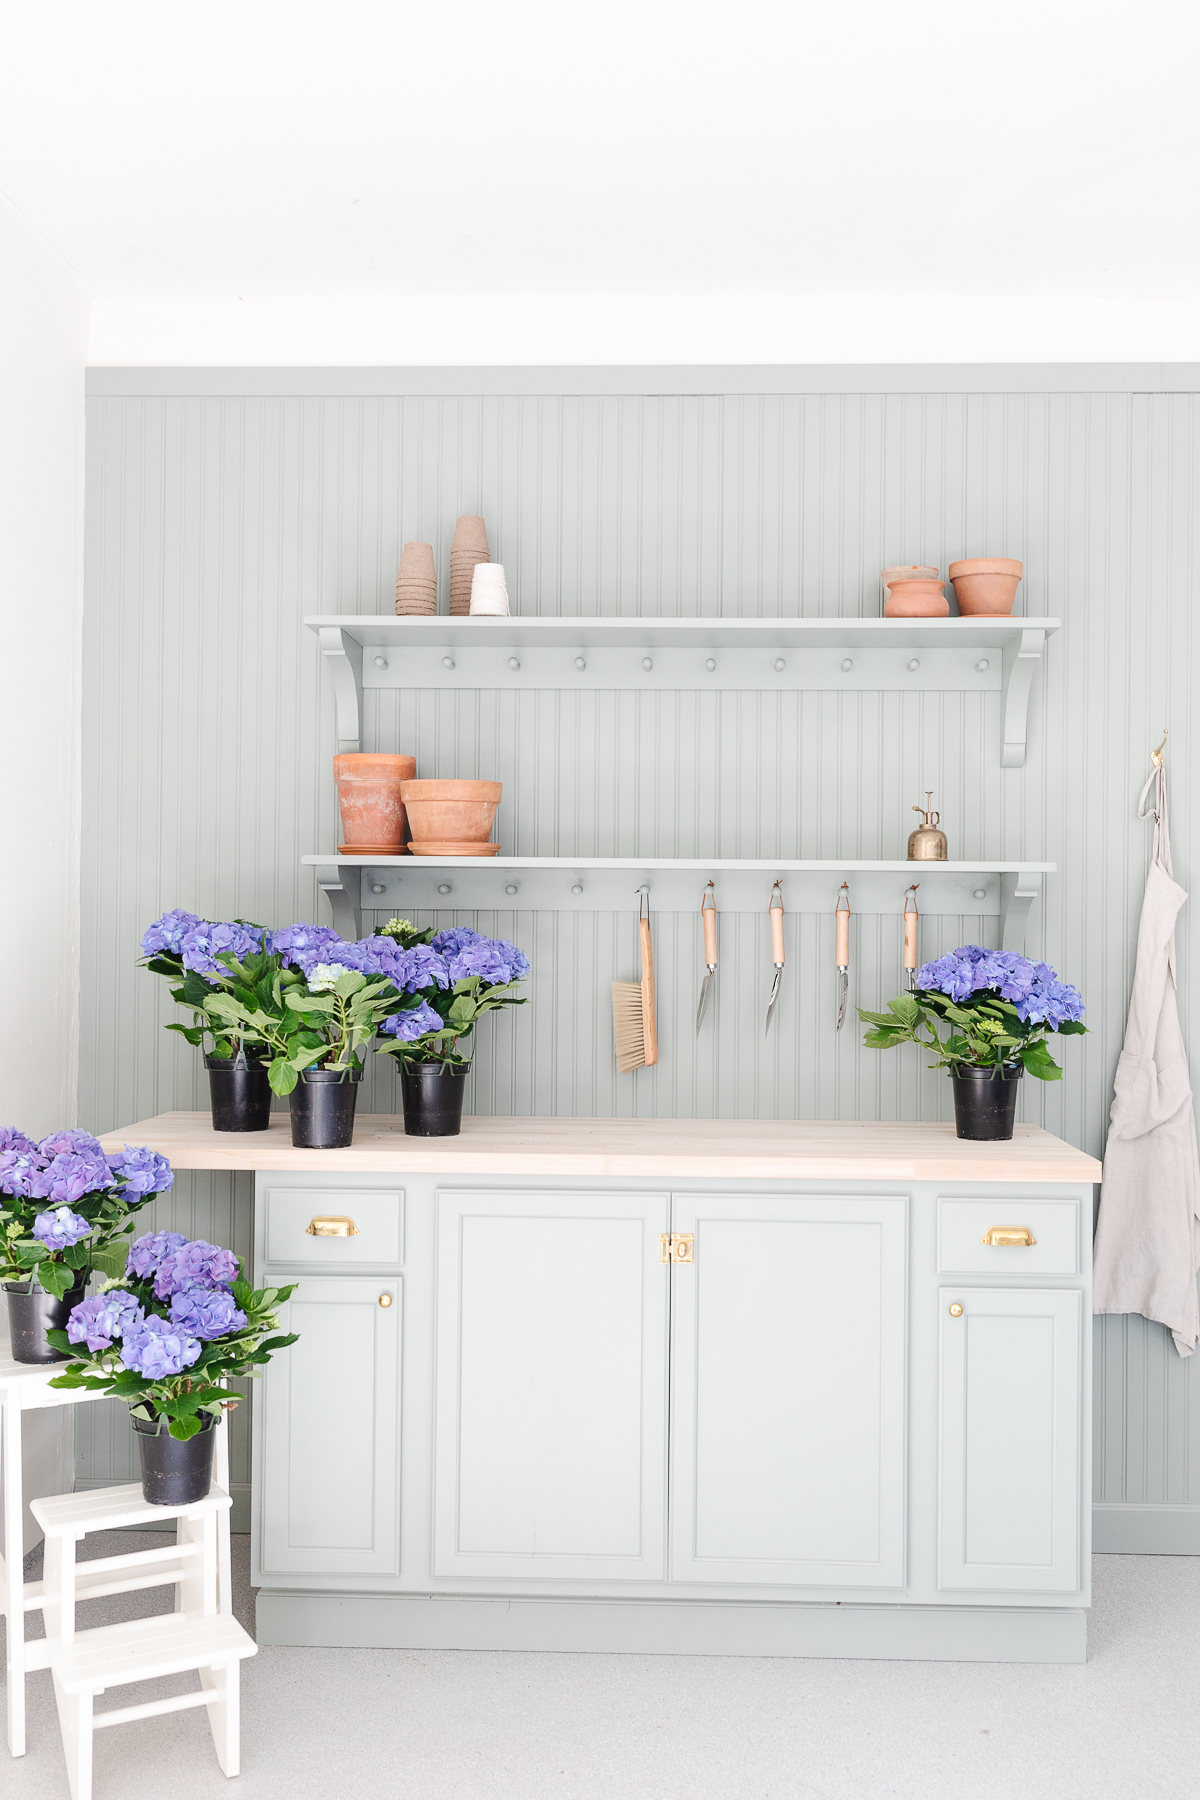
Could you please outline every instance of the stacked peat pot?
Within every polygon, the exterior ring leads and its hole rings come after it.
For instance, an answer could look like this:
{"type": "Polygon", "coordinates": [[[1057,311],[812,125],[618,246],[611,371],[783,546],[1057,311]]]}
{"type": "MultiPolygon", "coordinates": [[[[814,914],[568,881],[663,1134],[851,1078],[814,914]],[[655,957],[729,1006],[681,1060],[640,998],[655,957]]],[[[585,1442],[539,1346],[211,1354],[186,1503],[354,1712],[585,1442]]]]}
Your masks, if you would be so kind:
{"type": "Polygon", "coordinates": [[[404,545],[396,582],[395,611],[398,616],[426,616],[435,614],[437,609],[437,585],[433,547],[427,543],[415,541],[404,545]]]}
{"type": "Polygon", "coordinates": [[[472,582],[476,565],[491,561],[484,520],[477,516],[463,516],[458,519],[452,544],[450,559],[450,615],[455,616],[468,616],[471,611],[472,582]]]}

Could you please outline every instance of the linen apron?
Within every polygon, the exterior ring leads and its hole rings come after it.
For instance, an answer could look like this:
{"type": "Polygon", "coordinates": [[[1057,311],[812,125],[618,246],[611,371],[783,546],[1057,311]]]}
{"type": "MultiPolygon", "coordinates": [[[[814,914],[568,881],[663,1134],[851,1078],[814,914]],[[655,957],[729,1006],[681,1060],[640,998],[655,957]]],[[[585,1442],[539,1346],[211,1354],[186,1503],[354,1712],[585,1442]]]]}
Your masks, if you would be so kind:
{"type": "Polygon", "coordinates": [[[1196,1276],[1200,1261],[1200,1174],[1190,1075],[1176,1005],[1175,922],[1188,894],[1173,880],[1167,814],[1165,770],[1159,765],[1143,789],[1138,816],[1145,818],[1148,791],[1154,785],[1155,840],[1138,933],[1136,966],[1124,1045],[1117,1067],[1094,1251],[1094,1313],[1138,1313],[1169,1328],[1180,1356],[1192,1355],[1200,1328],[1196,1276]]]}

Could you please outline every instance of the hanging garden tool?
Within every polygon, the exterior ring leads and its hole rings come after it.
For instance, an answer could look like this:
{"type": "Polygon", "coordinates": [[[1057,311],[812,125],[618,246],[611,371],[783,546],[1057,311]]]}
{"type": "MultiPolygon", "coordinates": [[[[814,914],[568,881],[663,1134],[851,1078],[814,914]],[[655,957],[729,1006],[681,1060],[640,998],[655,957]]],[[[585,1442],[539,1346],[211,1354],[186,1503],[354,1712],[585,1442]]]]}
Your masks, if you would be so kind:
{"type": "Polygon", "coordinates": [[[642,1066],[653,1066],[658,1060],[652,942],[649,911],[649,888],[640,887],[639,928],[642,971],[640,982],[613,981],[612,986],[615,1045],[618,1072],[625,1073],[642,1066]]]}
{"type": "Polygon", "coordinates": [[[903,910],[904,948],[904,967],[907,973],[909,991],[915,990],[915,978],[918,961],[917,937],[918,933],[919,914],[915,897],[919,884],[914,884],[906,891],[903,910]]]}
{"type": "Polygon", "coordinates": [[[769,908],[774,976],[767,1007],[764,1032],[769,1031],[773,1011],[778,997],[785,960],[783,920],[784,912],[780,881],[776,880],[773,887],[769,908]]]}
{"type": "Polygon", "coordinates": [[[843,880],[835,910],[836,932],[836,962],[838,978],[838,1004],[836,1030],[840,1031],[844,1022],[848,998],[850,909],[848,883],[843,880]]]}
{"type": "Polygon", "coordinates": [[[704,936],[704,952],[707,971],[702,984],[696,1019],[696,1034],[699,1035],[717,964],[715,889],[714,882],[710,880],[703,894],[701,908],[704,936]]]}

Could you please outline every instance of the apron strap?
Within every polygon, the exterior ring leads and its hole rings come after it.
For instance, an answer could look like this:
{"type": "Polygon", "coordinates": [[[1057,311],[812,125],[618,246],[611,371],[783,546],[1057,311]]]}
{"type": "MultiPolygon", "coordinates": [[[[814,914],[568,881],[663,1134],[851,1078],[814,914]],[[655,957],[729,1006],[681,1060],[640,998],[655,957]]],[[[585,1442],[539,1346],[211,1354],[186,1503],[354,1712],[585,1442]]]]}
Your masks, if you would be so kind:
{"type": "Polygon", "coordinates": [[[1155,767],[1144,786],[1139,801],[1138,817],[1144,819],[1152,812],[1155,821],[1154,860],[1169,876],[1173,876],[1169,836],[1165,767],[1160,765],[1155,767]],[[1147,807],[1147,800],[1152,784],[1155,790],[1153,806],[1147,807]]]}

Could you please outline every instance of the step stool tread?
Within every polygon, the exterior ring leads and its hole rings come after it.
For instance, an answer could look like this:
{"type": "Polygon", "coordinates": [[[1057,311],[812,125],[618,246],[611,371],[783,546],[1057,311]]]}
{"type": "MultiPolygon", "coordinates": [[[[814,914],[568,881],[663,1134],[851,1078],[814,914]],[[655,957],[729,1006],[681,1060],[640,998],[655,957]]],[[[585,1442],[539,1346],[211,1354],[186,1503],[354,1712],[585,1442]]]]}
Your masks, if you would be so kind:
{"type": "Polygon", "coordinates": [[[158,1523],[165,1519],[227,1509],[232,1504],[228,1493],[214,1483],[205,1499],[183,1506],[164,1506],[146,1502],[140,1482],[100,1489],[84,1490],[68,1494],[41,1497],[30,1502],[30,1509],[47,1537],[85,1535],[92,1531],[134,1527],[140,1523],[158,1523]]]}
{"type": "Polygon", "coordinates": [[[51,1647],[50,1664],[60,1685],[67,1693],[97,1692],[129,1682],[152,1679],[257,1654],[257,1644],[237,1621],[225,1614],[200,1619],[186,1614],[166,1614],[77,1633],[67,1646],[51,1647]]]}

